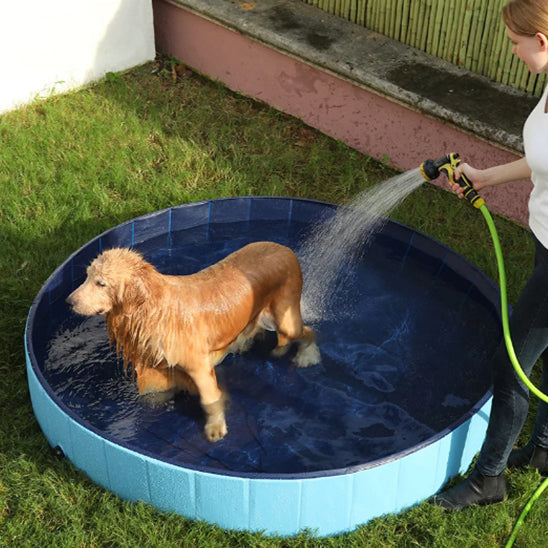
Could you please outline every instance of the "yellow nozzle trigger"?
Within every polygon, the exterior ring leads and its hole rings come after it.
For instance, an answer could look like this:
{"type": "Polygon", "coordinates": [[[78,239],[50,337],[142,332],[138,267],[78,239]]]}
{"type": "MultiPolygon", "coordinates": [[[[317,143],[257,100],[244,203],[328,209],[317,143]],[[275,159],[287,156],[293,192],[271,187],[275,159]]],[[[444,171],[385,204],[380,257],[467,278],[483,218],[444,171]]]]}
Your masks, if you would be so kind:
{"type": "Polygon", "coordinates": [[[454,172],[460,163],[457,153],[450,153],[449,156],[450,161],[440,167],[439,170],[445,172],[451,183],[460,185],[464,190],[464,196],[474,207],[479,208],[486,203],[473,187],[471,183],[465,175],[461,174],[459,181],[455,180],[454,172]]]}

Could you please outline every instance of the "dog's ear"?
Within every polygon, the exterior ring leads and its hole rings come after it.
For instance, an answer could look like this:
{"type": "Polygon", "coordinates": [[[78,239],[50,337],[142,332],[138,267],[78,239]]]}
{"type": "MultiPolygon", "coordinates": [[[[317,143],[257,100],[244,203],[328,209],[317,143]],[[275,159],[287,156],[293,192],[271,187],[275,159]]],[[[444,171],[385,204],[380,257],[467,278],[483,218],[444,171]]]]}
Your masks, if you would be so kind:
{"type": "Polygon", "coordinates": [[[145,303],[149,297],[149,292],[144,279],[137,274],[130,277],[122,281],[118,290],[117,298],[118,304],[123,312],[130,314],[134,312],[145,303]]]}

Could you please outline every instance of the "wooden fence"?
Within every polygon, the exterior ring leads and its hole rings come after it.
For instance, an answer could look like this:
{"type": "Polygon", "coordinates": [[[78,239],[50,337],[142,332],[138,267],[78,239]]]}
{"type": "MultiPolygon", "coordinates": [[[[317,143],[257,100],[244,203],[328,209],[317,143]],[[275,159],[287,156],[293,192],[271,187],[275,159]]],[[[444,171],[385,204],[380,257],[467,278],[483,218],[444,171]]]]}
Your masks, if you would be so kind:
{"type": "Polygon", "coordinates": [[[307,3],[406,44],[490,78],[498,82],[509,85],[536,96],[540,96],[546,84],[546,74],[532,75],[522,61],[511,53],[512,45],[506,35],[506,30],[501,17],[501,8],[508,0],[302,0],[307,3]]]}

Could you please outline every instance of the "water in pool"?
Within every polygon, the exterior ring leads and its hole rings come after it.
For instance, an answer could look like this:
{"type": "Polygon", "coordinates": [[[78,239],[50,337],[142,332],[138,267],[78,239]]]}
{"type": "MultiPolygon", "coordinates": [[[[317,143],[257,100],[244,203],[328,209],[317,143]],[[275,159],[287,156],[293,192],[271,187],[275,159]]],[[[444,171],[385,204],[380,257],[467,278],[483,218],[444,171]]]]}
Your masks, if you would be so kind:
{"type": "MultiPolygon", "coordinates": [[[[248,354],[227,357],[217,368],[218,380],[231,397],[227,414],[228,436],[213,445],[203,438],[203,415],[197,398],[182,394],[162,407],[152,408],[140,402],[135,384],[109,345],[103,317],[81,318],[69,312],[62,299],[52,304],[50,314],[41,320],[41,335],[37,353],[45,379],[68,409],[101,434],[129,446],[186,467],[197,467],[226,473],[293,474],[321,472],[367,464],[405,450],[431,437],[459,419],[484,395],[490,383],[485,368],[469,366],[486,362],[498,337],[494,309],[471,283],[464,281],[448,266],[382,231],[376,235],[366,255],[345,272],[345,288],[329,299],[330,310],[344,310],[344,322],[337,313],[312,318],[322,355],[320,365],[298,370],[288,358],[274,359],[268,354],[275,344],[271,335],[257,342],[248,354]],[[467,343],[465,354],[457,334],[468,331],[470,318],[486,328],[481,337],[467,343]]],[[[213,263],[249,242],[264,239],[277,241],[298,251],[309,225],[302,223],[246,223],[209,226],[207,241],[193,237],[192,231],[171,234],[168,245],[149,240],[138,249],[163,273],[190,274],[213,263]]]]}

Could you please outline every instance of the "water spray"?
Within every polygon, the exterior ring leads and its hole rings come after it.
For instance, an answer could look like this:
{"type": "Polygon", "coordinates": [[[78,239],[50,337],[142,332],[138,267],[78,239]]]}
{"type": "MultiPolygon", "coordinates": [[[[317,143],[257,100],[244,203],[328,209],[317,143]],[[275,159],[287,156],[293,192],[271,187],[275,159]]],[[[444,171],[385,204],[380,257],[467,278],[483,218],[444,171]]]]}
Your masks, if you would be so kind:
{"type": "MultiPolygon", "coordinates": [[[[548,404],[548,396],[539,390],[529,379],[523,371],[515,353],[510,334],[505,269],[499,238],[493,219],[484,201],[474,188],[472,183],[462,172],[457,180],[455,176],[455,171],[460,163],[459,155],[455,153],[450,153],[437,160],[427,159],[420,167],[420,172],[424,179],[431,181],[437,178],[441,173],[445,173],[452,184],[457,184],[463,188],[463,195],[471,204],[482,212],[490,231],[494,246],[497,261],[500,289],[501,309],[504,338],[509,358],[518,376],[531,392],[548,404]]],[[[533,494],[521,513],[504,548],[510,548],[514,544],[518,531],[534,503],[548,486],[548,477],[542,483],[533,494]]]]}

